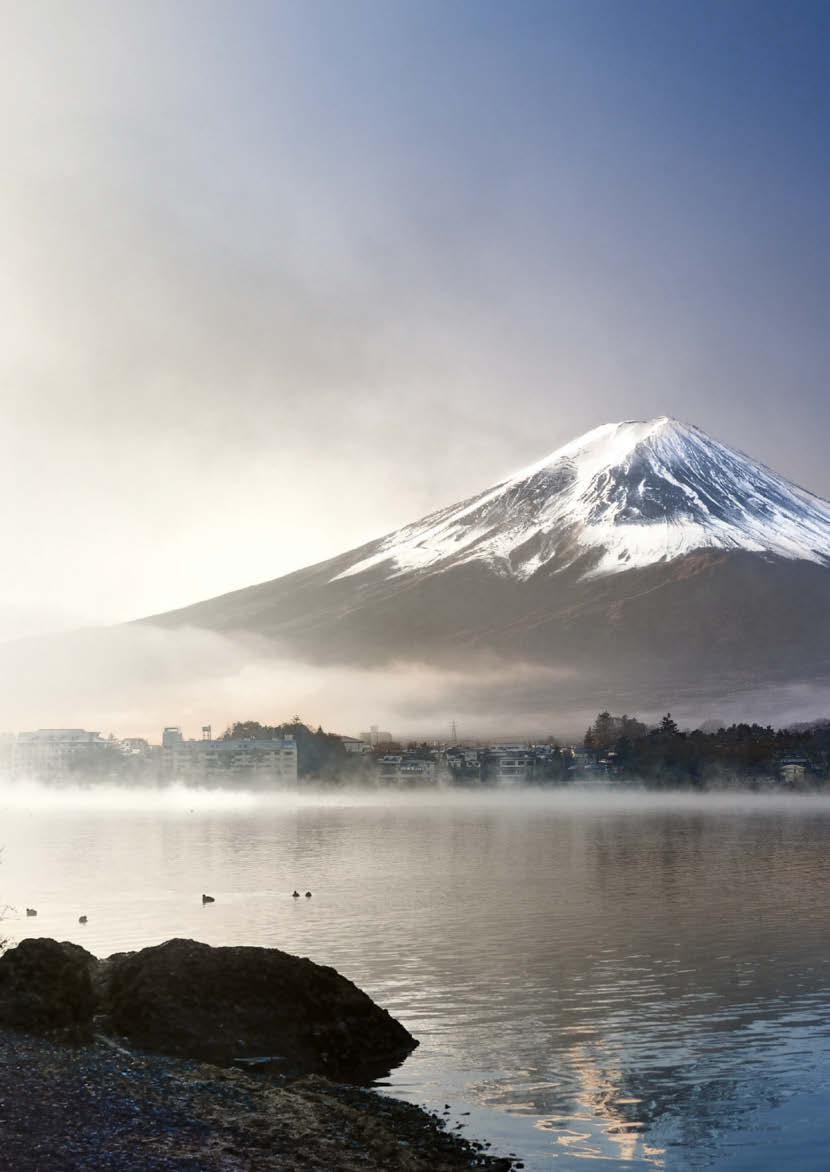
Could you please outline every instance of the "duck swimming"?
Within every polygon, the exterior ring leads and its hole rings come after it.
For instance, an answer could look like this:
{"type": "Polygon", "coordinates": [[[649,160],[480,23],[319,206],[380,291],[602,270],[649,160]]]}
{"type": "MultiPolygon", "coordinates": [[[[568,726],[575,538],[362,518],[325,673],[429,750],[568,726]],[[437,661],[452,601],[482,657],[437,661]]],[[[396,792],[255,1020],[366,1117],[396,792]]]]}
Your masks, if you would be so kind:
{"type": "Polygon", "coordinates": [[[201,897],[203,905],[206,904],[215,902],[215,898],[209,895],[203,893],[201,897]]]}
{"type": "Polygon", "coordinates": [[[298,898],[300,897],[300,893],[295,889],[292,893],[292,898],[298,898]]]}
{"type": "Polygon", "coordinates": [[[80,916],[78,922],[81,924],[85,924],[88,922],[88,918],[85,914],[80,916]]]}

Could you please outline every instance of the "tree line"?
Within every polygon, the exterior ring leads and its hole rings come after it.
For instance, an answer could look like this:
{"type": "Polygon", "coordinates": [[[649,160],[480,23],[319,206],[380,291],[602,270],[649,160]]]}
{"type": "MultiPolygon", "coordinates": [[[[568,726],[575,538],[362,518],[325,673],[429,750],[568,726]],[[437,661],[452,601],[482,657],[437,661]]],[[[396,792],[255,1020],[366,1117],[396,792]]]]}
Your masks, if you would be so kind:
{"type": "Polygon", "coordinates": [[[708,784],[729,781],[747,783],[769,779],[794,785],[827,782],[830,778],[830,720],[809,725],[778,729],[753,723],[738,723],[714,728],[711,721],[702,728],[682,730],[669,712],[654,728],[629,715],[615,716],[604,710],[585,733],[584,748],[595,763],[617,777],[641,780],[659,787],[684,785],[703,788],[708,784]]]}

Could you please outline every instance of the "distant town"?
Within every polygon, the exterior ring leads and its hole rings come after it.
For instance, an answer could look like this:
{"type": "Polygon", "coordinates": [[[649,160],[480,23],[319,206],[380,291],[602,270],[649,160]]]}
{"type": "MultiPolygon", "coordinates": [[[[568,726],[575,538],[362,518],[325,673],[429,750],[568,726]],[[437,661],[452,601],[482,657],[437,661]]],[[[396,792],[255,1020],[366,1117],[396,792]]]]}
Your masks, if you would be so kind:
{"type": "Polygon", "coordinates": [[[187,737],[179,726],[165,726],[157,744],[141,737],[119,737],[79,728],[47,728],[0,735],[0,776],[52,783],[112,781],[121,784],[163,785],[173,783],[264,790],[308,783],[372,785],[404,789],[441,785],[480,786],[599,784],[643,784],[653,788],[717,788],[722,786],[820,788],[830,783],[830,720],[777,730],[755,724],[724,725],[712,720],[699,729],[681,730],[669,713],[653,727],[632,717],[602,712],[578,743],[563,743],[552,736],[539,740],[492,741],[459,738],[454,727],[448,740],[407,741],[375,726],[357,737],[314,730],[297,717],[277,726],[238,721],[215,738],[210,724],[202,726],[197,737],[187,737]]]}

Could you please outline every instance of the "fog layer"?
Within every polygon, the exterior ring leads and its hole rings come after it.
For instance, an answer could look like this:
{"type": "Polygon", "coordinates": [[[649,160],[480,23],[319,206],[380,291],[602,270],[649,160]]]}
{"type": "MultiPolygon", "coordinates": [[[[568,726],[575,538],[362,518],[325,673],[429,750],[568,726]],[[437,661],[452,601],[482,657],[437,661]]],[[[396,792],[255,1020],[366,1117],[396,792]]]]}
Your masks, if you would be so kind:
{"type": "MultiPolygon", "coordinates": [[[[289,658],[267,639],[231,637],[194,629],[164,630],[142,624],[0,644],[0,729],[11,731],[40,727],[82,727],[158,740],[163,725],[179,724],[192,736],[209,722],[217,733],[237,719],[277,723],[298,715],[310,725],[322,724],[327,730],[356,735],[375,724],[397,735],[448,737],[453,720],[459,736],[542,736],[579,737],[601,708],[634,713],[637,707],[622,689],[609,692],[600,669],[590,677],[560,667],[502,662],[487,656],[462,660],[451,670],[417,662],[400,662],[373,669],[305,664],[289,658]]],[[[796,684],[698,701],[660,695],[637,714],[646,719],[657,718],[669,707],[682,722],[697,723],[714,716],[727,723],[746,718],[781,724],[825,715],[830,709],[830,687],[796,684]]]]}

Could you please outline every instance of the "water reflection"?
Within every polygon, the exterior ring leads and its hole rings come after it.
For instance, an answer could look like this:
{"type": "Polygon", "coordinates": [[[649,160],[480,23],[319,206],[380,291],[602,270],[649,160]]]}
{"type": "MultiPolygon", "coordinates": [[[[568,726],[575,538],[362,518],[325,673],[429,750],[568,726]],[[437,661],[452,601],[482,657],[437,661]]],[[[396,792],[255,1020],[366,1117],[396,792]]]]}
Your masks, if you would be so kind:
{"type": "MultiPolygon", "coordinates": [[[[387,1082],[393,1091],[433,1106],[469,1110],[471,1130],[527,1157],[527,1167],[733,1167],[776,1168],[799,1153],[797,1134],[813,1147],[830,1139],[818,1106],[830,1082],[830,997],[825,943],[830,915],[830,805],[823,802],[641,801],[539,797],[433,803],[348,799],[252,804],[188,795],[155,809],[118,799],[114,806],[10,802],[2,811],[2,902],[39,907],[37,932],[77,940],[101,955],[182,934],[215,943],[273,944],[336,966],[402,1019],[423,1044],[387,1082]],[[815,1113],[797,1130],[780,1122],[796,1100],[815,1113]],[[294,886],[316,892],[313,901],[291,901],[294,886]],[[197,897],[203,889],[217,895],[217,903],[203,909],[197,897]]],[[[10,933],[32,931],[13,918],[10,933]]]]}

